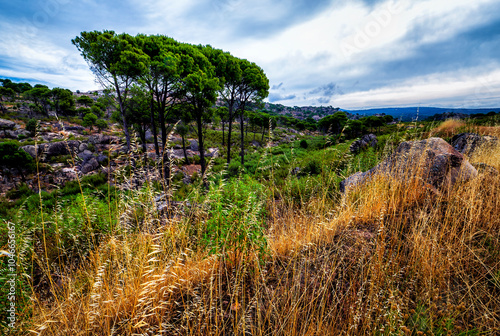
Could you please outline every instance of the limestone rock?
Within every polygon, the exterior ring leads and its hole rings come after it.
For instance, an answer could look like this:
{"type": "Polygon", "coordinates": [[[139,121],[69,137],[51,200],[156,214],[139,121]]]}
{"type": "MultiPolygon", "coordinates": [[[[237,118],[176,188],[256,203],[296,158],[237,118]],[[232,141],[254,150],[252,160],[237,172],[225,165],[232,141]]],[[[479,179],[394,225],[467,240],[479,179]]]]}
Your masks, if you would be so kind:
{"type": "Polygon", "coordinates": [[[219,149],[217,148],[207,148],[209,149],[205,152],[205,156],[208,157],[218,157],[219,155],[219,149]]]}
{"type": "Polygon", "coordinates": [[[255,140],[252,140],[251,143],[252,146],[258,148],[262,147],[261,146],[260,142],[255,140]]]}

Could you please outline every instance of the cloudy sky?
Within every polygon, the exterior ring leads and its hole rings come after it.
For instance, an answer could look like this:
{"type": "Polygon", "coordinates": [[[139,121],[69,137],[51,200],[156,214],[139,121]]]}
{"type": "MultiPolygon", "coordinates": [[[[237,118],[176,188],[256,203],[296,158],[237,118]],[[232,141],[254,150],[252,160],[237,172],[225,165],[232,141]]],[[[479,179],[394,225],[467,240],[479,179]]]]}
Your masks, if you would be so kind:
{"type": "Polygon", "coordinates": [[[268,101],[292,106],[315,105],[330,105],[348,109],[403,106],[474,107],[500,107],[500,0],[430,0],[426,1],[328,0],[109,0],[32,0],[14,1],[0,0],[0,77],[84,91],[98,88],[88,67],[70,41],[82,31],[107,29],[132,34],[164,34],[184,42],[212,45],[259,64],[267,74],[271,87],[268,101]]]}

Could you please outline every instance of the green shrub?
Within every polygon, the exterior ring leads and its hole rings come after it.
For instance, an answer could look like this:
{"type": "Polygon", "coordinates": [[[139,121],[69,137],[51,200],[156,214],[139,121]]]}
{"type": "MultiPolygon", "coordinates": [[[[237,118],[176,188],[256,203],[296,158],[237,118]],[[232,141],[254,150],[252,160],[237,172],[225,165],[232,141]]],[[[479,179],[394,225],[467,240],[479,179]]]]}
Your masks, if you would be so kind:
{"type": "Polygon", "coordinates": [[[306,149],[308,148],[308,142],[304,139],[300,141],[300,147],[306,149]]]}
{"type": "Polygon", "coordinates": [[[236,159],[235,159],[231,161],[232,162],[228,165],[227,172],[228,176],[233,177],[239,175],[243,170],[243,168],[240,162],[236,159]]]}
{"type": "Polygon", "coordinates": [[[33,137],[34,137],[39,127],[39,124],[37,120],[35,119],[29,119],[27,123],[26,124],[26,130],[30,132],[30,136],[33,137]]]}
{"type": "Polygon", "coordinates": [[[27,153],[24,150],[20,149],[17,142],[8,141],[0,143],[0,167],[15,168],[19,170],[24,178],[24,172],[31,172],[34,168],[34,161],[32,157],[27,153]]]}
{"type": "Polygon", "coordinates": [[[30,196],[34,193],[26,183],[22,183],[16,188],[8,191],[5,196],[9,199],[14,200],[14,199],[18,199],[30,196]]]}
{"type": "Polygon", "coordinates": [[[316,159],[311,159],[307,161],[306,164],[302,170],[303,175],[304,174],[313,175],[317,175],[321,173],[322,171],[322,167],[321,162],[320,162],[316,159]]]}

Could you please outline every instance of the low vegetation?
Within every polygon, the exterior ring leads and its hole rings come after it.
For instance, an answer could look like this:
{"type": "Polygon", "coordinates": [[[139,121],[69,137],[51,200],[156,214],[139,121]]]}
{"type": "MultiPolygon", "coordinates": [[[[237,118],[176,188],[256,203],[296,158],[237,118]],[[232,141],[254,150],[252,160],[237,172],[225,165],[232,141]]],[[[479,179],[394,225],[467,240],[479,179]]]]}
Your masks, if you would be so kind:
{"type": "MultiPolygon", "coordinates": [[[[228,166],[223,159],[214,158],[208,161],[206,179],[194,175],[189,186],[174,175],[166,182],[152,181],[139,186],[133,181],[149,172],[140,160],[125,159],[112,176],[93,175],[72,182],[50,193],[34,193],[24,185],[6,195],[0,214],[0,247],[7,246],[8,223],[15,224],[17,253],[16,302],[16,329],[6,329],[10,334],[69,335],[361,335],[493,335],[499,332],[500,296],[499,176],[483,169],[474,180],[457,184],[448,193],[436,193],[413,182],[385,179],[377,179],[346,194],[339,193],[339,182],[356,171],[367,171],[385,157],[402,141],[438,136],[448,138],[464,130],[497,135],[498,126],[448,121],[437,125],[432,123],[395,125],[395,131],[379,136],[378,146],[351,155],[348,142],[340,136],[300,136],[294,141],[277,145],[272,142],[279,138],[270,131],[267,146],[249,151],[243,166],[235,159],[228,166]]],[[[500,149],[499,145],[474,152],[469,159],[500,170],[500,149]]],[[[7,321],[4,315],[9,302],[5,293],[0,293],[0,321],[7,321]]],[[[220,141],[217,131],[208,131],[208,143],[220,141]]],[[[6,269],[7,258],[0,257],[0,269],[6,269]]],[[[245,141],[251,142],[253,135],[249,132],[245,141]]]]}

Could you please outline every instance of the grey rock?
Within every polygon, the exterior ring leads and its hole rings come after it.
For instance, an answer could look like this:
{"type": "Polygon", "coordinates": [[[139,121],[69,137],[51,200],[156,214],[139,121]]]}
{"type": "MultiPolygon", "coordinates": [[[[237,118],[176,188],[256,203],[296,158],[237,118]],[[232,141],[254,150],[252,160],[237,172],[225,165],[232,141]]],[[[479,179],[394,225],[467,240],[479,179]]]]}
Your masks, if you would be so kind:
{"type": "Polygon", "coordinates": [[[470,155],[474,153],[479,147],[483,146],[495,146],[498,142],[498,138],[493,136],[483,136],[473,133],[462,133],[455,136],[451,139],[451,145],[458,151],[463,154],[470,155]]]}
{"type": "Polygon", "coordinates": [[[190,149],[194,151],[198,151],[199,150],[199,146],[197,141],[195,140],[191,140],[190,143],[190,149]]]}
{"type": "Polygon", "coordinates": [[[0,130],[11,130],[15,129],[16,125],[16,123],[12,121],[4,119],[0,119],[0,130]]]}
{"type": "Polygon", "coordinates": [[[80,145],[80,142],[75,140],[71,140],[67,141],[64,141],[47,144],[46,145],[46,153],[48,157],[63,155],[73,155],[77,152],[80,145]]]}
{"type": "Polygon", "coordinates": [[[33,145],[22,146],[21,149],[28,153],[31,157],[32,156],[35,160],[38,154],[39,158],[44,152],[45,150],[46,144],[39,144],[41,145],[37,145],[36,147],[33,145]]]}
{"type": "Polygon", "coordinates": [[[98,135],[93,135],[88,138],[88,142],[94,144],[94,145],[99,144],[109,144],[114,143],[118,144],[120,142],[120,138],[116,136],[112,136],[101,134],[96,134],[98,135]]]}
{"type": "Polygon", "coordinates": [[[85,130],[86,129],[82,126],[72,126],[68,125],[64,127],[64,130],[67,131],[72,131],[81,132],[85,130]]]}
{"type": "Polygon", "coordinates": [[[87,161],[82,164],[80,168],[80,172],[83,174],[86,174],[99,168],[100,165],[94,156],[87,161]]]}
{"type": "Polygon", "coordinates": [[[411,179],[415,179],[433,187],[437,189],[445,189],[460,181],[465,181],[477,176],[478,172],[464,157],[464,156],[441,138],[429,138],[429,139],[418,141],[410,141],[401,143],[393,154],[388,158],[375,167],[366,172],[359,172],[349,177],[340,183],[340,190],[343,192],[363,183],[376,175],[386,175],[388,178],[407,181],[411,179]]]}
{"type": "Polygon", "coordinates": [[[105,162],[107,162],[108,158],[107,156],[103,154],[99,154],[96,159],[97,159],[98,163],[103,164],[105,162]]]}
{"type": "Polygon", "coordinates": [[[353,153],[357,153],[369,147],[371,147],[375,148],[378,142],[377,137],[373,134],[369,134],[361,137],[360,139],[353,142],[350,147],[350,151],[353,153]]]}
{"type": "Polygon", "coordinates": [[[85,162],[89,160],[94,156],[92,152],[89,150],[84,150],[84,151],[78,154],[78,157],[82,159],[85,162]]]}
{"type": "Polygon", "coordinates": [[[217,148],[210,148],[206,151],[205,156],[208,157],[218,157],[219,153],[219,149],[217,148]]]}
{"type": "Polygon", "coordinates": [[[149,141],[154,141],[154,136],[152,132],[150,131],[152,130],[146,130],[145,135],[145,137],[146,141],[151,142],[149,141]]]}
{"type": "Polygon", "coordinates": [[[187,185],[187,184],[191,184],[192,182],[191,177],[189,175],[185,174],[184,175],[184,176],[182,180],[183,183],[187,185]]]}
{"type": "Polygon", "coordinates": [[[177,159],[179,160],[184,159],[184,153],[182,149],[173,149],[169,154],[172,159],[177,159]]]}
{"type": "Polygon", "coordinates": [[[4,129],[3,134],[5,138],[15,139],[19,136],[18,135],[17,131],[9,130],[5,130],[4,129]]]}
{"type": "Polygon", "coordinates": [[[252,146],[255,147],[260,148],[261,146],[260,142],[255,140],[252,140],[251,143],[252,146]]]}
{"type": "Polygon", "coordinates": [[[88,144],[84,142],[82,142],[79,147],[78,150],[79,152],[83,152],[88,149],[88,144]]]}

